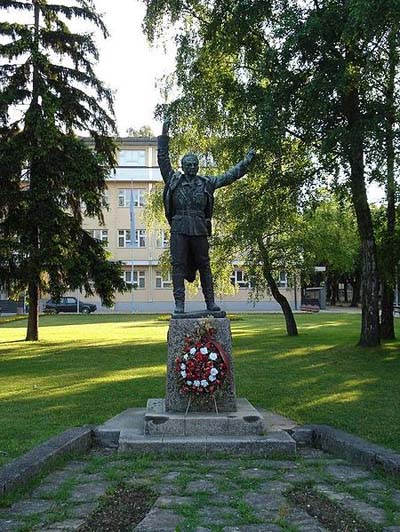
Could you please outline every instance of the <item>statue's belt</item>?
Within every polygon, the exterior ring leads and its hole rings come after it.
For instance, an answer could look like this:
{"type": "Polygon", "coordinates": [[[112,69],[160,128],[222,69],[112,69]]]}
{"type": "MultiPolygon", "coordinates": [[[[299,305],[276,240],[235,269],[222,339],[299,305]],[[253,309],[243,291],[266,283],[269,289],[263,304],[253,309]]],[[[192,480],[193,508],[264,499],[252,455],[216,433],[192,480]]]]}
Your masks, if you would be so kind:
{"type": "Polygon", "coordinates": [[[205,215],[203,211],[197,210],[177,210],[174,212],[174,216],[177,215],[194,215],[198,216],[205,217],[205,215]]]}

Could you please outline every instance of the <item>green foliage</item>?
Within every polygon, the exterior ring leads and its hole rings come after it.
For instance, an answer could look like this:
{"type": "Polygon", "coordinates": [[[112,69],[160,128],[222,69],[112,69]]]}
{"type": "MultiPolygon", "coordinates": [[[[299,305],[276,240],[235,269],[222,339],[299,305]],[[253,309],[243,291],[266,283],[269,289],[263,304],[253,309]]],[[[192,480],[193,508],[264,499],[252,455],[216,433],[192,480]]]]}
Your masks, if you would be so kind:
{"type": "Polygon", "coordinates": [[[126,132],[129,137],[153,137],[154,135],[153,131],[149,125],[144,125],[137,129],[133,127],[129,127],[126,132]]]}
{"type": "Polygon", "coordinates": [[[251,279],[255,299],[270,286],[272,278],[284,270],[294,274],[301,264],[301,219],[299,207],[303,199],[302,188],[307,184],[310,189],[314,176],[308,148],[297,139],[288,137],[285,130],[266,131],[263,125],[269,105],[267,91],[269,84],[267,73],[259,70],[265,48],[263,25],[270,10],[256,1],[251,7],[235,2],[191,2],[179,3],[171,2],[147,2],[148,8],[145,27],[150,38],[156,38],[156,28],[165,17],[174,22],[179,19],[176,82],[180,88],[180,96],[168,106],[162,106],[157,110],[159,114],[170,118],[175,130],[173,146],[176,162],[180,153],[195,146],[209,164],[204,173],[221,172],[241,159],[251,145],[258,149],[258,156],[249,176],[233,186],[219,191],[216,200],[213,246],[213,253],[217,256],[215,273],[221,287],[228,288],[231,258],[244,262],[251,279]]]}
{"type": "Polygon", "coordinates": [[[82,19],[95,25],[107,36],[106,28],[91,1],[77,0],[71,4],[49,4],[46,0],[25,2],[15,1],[2,2],[1,8],[9,20],[0,23],[1,46],[0,51],[3,63],[0,67],[0,233],[2,237],[0,247],[0,283],[16,291],[35,287],[57,298],[68,289],[84,289],[87,295],[98,294],[106,305],[112,305],[115,290],[122,291],[127,288],[121,279],[121,264],[109,262],[105,249],[81,228],[83,214],[96,218],[102,223],[103,194],[107,177],[116,163],[116,146],[112,136],[116,133],[113,115],[112,92],[95,76],[94,65],[98,58],[98,52],[91,34],[74,32],[73,21],[82,19]],[[27,23],[19,23],[12,19],[15,10],[26,10],[27,23]],[[90,140],[78,135],[90,133],[90,140]]]}
{"type": "Polygon", "coordinates": [[[394,79],[387,73],[388,57],[399,58],[393,52],[398,44],[398,30],[400,19],[399,1],[378,2],[374,0],[305,1],[259,0],[248,2],[221,0],[145,0],[147,11],[144,27],[150,40],[160,37],[164,23],[173,23],[176,30],[177,54],[175,80],[179,96],[168,106],[159,106],[159,116],[168,115],[179,137],[177,148],[191,144],[211,153],[219,168],[236,159],[251,144],[260,151],[256,173],[265,178],[267,193],[271,199],[277,189],[312,192],[311,183],[317,178],[351,193],[362,247],[364,315],[361,343],[366,346],[379,344],[378,283],[373,225],[366,190],[367,171],[372,179],[382,172],[382,147],[389,122],[394,133],[393,111],[395,98],[398,106],[398,94],[389,88],[394,79]]]}
{"type": "Polygon", "coordinates": [[[317,265],[326,265],[328,273],[338,277],[352,274],[359,265],[360,243],[356,225],[356,220],[354,210],[349,200],[339,202],[334,195],[322,190],[321,199],[310,209],[305,212],[305,252],[307,256],[307,261],[310,267],[317,265]]]}

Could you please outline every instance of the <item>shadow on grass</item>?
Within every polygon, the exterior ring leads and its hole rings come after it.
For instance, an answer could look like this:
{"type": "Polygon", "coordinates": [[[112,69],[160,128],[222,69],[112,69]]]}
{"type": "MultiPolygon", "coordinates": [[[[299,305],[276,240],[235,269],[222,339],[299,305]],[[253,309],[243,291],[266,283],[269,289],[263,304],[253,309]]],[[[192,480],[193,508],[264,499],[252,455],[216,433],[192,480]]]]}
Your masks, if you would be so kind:
{"type": "Polygon", "coordinates": [[[22,453],[51,436],[73,426],[79,426],[85,424],[98,424],[130,407],[145,406],[147,398],[164,396],[166,355],[165,344],[160,342],[145,346],[132,346],[130,340],[119,344],[88,347],[75,345],[61,351],[44,348],[36,356],[24,358],[7,357],[1,360],[1,374],[0,383],[7,384],[7,392],[2,393],[0,384],[0,417],[3,429],[0,433],[0,450],[8,453],[8,459],[22,453]]]}
{"type": "Polygon", "coordinates": [[[399,341],[391,342],[376,349],[363,349],[355,346],[358,336],[358,319],[342,326],[338,334],[336,327],[316,328],[310,329],[297,338],[283,338],[278,330],[269,329],[257,337],[251,334],[251,328],[241,329],[240,334],[234,333],[236,380],[238,395],[245,395],[256,404],[293,418],[300,423],[326,423],[400,450],[400,388],[398,384],[400,377],[400,366],[399,341]]]}
{"type": "MultiPolygon", "coordinates": [[[[246,397],[255,404],[293,418],[300,423],[326,423],[400,450],[400,366],[399,341],[391,342],[378,349],[368,350],[355,347],[359,333],[359,316],[342,317],[305,316],[298,319],[300,337],[286,337],[282,315],[245,316],[243,321],[232,323],[233,345],[238,396],[246,397]]],[[[148,316],[116,315],[68,316],[43,317],[42,327],[74,325],[118,323],[118,328],[126,328],[126,324],[146,329],[146,335],[109,341],[88,337],[68,343],[49,341],[40,346],[29,344],[1,358],[0,389],[0,417],[4,430],[0,436],[0,450],[6,450],[11,457],[20,454],[39,442],[69,427],[90,423],[98,424],[130,407],[144,407],[148,398],[165,396],[166,341],[160,339],[168,324],[157,322],[148,316]],[[154,334],[147,333],[150,327],[154,327],[154,334]]]]}
{"type": "MultiPolygon", "coordinates": [[[[43,327],[48,327],[64,325],[77,325],[99,323],[132,322],[142,323],[143,322],[154,322],[159,315],[141,314],[82,314],[64,313],[66,314],[50,315],[41,315],[39,321],[39,329],[43,327]]],[[[0,328],[27,328],[27,318],[3,323],[0,323],[0,328]]]]}

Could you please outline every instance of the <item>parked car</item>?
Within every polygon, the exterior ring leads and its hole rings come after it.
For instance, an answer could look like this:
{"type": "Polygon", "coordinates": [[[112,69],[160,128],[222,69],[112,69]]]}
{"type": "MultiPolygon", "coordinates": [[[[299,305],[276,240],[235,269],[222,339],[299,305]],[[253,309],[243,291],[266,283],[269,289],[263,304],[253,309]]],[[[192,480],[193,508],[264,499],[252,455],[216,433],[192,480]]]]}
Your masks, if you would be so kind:
{"type": "MultiPolygon", "coordinates": [[[[67,312],[76,313],[78,300],[74,297],[61,297],[58,303],[50,299],[45,303],[44,312],[51,313],[67,312]]],[[[88,314],[92,312],[96,311],[97,307],[95,304],[86,303],[86,302],[79,300],[79,312],[84,314],[88,314]]]]}

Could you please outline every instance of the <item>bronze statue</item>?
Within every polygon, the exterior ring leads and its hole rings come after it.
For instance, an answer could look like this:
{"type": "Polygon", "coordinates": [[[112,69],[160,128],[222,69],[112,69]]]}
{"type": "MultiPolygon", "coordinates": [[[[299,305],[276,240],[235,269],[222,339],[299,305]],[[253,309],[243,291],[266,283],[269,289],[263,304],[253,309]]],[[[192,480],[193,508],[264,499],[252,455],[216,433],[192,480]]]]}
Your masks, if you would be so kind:
{"type": "Polygon", "coordinates": [[[165,185],[163,198],[166,217],[171,228],[170,250],[171,254],[173,291],[175,302],[175,313],[184,313],[185,292],[184,279],[193,282],[195,278],[196,270],[199,270],[201,284],[207,308],[210,312],[217,312],[221,310],[215,303],[212,275],[210,266],[208,237],[211,233],[211,221],[213,210],[215,189],[228,185],[245,175],[248,167],[255,156],[255,150],[250,150],[244,160],[221,175],[215,177],[198,175],[199,162],[197,156],[191,153],[185,155],[181,162],[183,172],[173,170],[169,156],[169,131],[170,123],[168,119],[163,124],[162,135],[158,137],[158,162],[165,185]]]}

